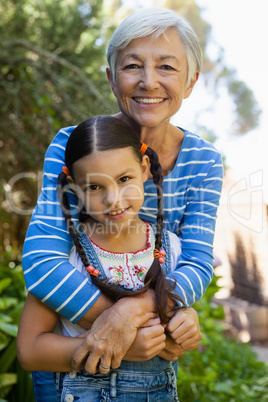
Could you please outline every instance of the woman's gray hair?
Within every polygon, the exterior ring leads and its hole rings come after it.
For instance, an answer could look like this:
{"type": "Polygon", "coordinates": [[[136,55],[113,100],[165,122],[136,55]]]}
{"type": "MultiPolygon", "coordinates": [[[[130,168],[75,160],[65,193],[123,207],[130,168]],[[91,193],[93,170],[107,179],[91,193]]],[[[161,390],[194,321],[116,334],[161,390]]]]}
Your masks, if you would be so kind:
{"type": "Polygon", "coordinates": [[[128,17],[117,27],[112,36],[107,48],[107,60],[111,69],[113,79],[115,79],[116,65],[118,52],[126,47],[132,40],[150,35],[154,37],[158,37],[168,29],[174,29],[178,34],[185,48],[188,65],[188,85],[190,84],[191,80],[194,76],[196,70],[200,71],[202,63],[202,54],[199,42],[197,36],[188,22],[172,10],[164,8],[143,8],[145,9],[140,9],[128,17]]]}

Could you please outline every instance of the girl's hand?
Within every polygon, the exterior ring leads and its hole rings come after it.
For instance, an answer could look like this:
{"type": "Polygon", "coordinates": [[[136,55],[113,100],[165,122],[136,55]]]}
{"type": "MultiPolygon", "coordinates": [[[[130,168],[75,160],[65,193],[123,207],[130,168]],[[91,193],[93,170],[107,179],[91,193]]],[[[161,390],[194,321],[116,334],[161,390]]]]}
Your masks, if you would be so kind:
{"type": "Polygon", "coordinates": [[[187,308],[183,308],[176,311],[174,315],[170,320],[166,327],[166,331],[175,342],[176,344],[181,346],[185,350],[192,350],[197,348],[198,343],[202,338],[201,331],[200,333],[199,319],[197,314],[195,310],[191,307],[187,308]]]}
{"type": "Polygon", "coordinates": [[[176,311],[166,326],[166,335],[165,348],[157,355],[166,360],[173,361],[177,360],[179,356],[184,355],[185,351],[190,350],[197,348],[197,342],[203,338],[200,332],[199,321],[196,311],[192,308],[179,309],[181,310],[176,311]]]}
{"type": "Polygon", "coordinates": [[[185,351],[183,347],[178,344],[166,333],[166,337],[165,346],[161,352],[157,354],[159,355],[158,356],[165,360],[172,361],[176,361],[178,358],[179,357],[185,354],[185,351]]]}
{"type": "Polygon", "coordinates": [[[146,361],[152,358],[160,353],[165,347],[166,336],[164,327],[162,326],[159,318],[155,318],[157,319],[152,319],[143,325],[143,327],[138,329],[136,338],[124,357],[124,360],[131,361],[146,361]]]}

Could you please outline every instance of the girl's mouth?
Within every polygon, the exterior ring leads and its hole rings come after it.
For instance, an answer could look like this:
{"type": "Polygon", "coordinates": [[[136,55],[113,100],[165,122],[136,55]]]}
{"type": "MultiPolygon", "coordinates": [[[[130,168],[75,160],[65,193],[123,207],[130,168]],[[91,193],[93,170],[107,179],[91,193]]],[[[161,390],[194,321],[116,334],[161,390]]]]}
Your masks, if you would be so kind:
{"type": "Polygon", "coordinates": [[[108,213],[107,214],[107,215],[112,216],[116,216],[122,214],[125,210],[126,212],[126,208],[124,208],[122,209],[114,210],[108,213]]]}
{"type": "Polygon", "coordinates": [[[127,213],[129,209],[129,207],[127,208],[122,208],[115,210],[113,210],[107,213],[106,216],[110,218],[108,219],[114,220],[118,220],[123,218],[127,213]]]}

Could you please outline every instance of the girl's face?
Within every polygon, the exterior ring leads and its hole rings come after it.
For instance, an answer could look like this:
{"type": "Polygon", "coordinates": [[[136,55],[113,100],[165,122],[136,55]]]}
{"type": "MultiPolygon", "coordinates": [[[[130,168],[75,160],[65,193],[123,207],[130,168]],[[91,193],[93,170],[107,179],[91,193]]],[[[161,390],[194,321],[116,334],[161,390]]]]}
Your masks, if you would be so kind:
{"type": "Polygon", "coordinates": [[[138,218],[138,213],[144,201],[144,196],[143,183],[148,179],[149,163],[148,156],[144,156],[141,164],[137,159],[131,147],[125,148],[102,151],[98,151],[84,157],[74,163],[73,168],[73,180],[68,176],[68,182],[81,200],[88,214],[96,221],[104,225],[120,225],[120,228],[126,227],[138,218]]]}
{"type": "Polygon", "coordinates": [[[107,74],[113,91],[117,99],[120,110],[128,120],[133,120],[141,127],[145,127],[149,128],[160,127],[162,123],[167,121],[179,110],[183,100],[189,96],[198,77],[198,71],[188,86],[187,82],[188,66],[185,48],[181,40],[176,31],[170,29],[156,39],[150,36],[146,37],[142,37],[131,41],[127,46],[118,53],[115,76],[115,80],[112,78],[110,69],[107,69],[107,74]]]}

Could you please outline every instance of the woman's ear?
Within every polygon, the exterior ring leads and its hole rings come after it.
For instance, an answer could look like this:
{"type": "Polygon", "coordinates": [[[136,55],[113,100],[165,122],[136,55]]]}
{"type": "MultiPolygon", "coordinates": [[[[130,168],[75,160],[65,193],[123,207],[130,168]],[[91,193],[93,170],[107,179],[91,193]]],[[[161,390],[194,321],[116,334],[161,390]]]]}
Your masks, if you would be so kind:
{"type": "Polygon", "coordinates": [[[117,92],[116,87],[112,74],[111,70],[108,66],[106,69],[106,74],[112,90],[114,95],[115,95],[116,98],[117,96],[117,92]]]}
{"type": "Polygon", "coordinates": [[[143,182],[146,182],[148,180],[150,171],[150,161],[148,156],[147,155],[143,155],[143,158],[141,164],[143,178],[143,182]]]}
{"type": "Polygon", "coordinates": [[[199,73],[200,74],[198,70],[197,69],[190,83],[186,89],[184,95],[184,99],[188,98],[192,92],[193,89],[199,77],[199,73]]]}

